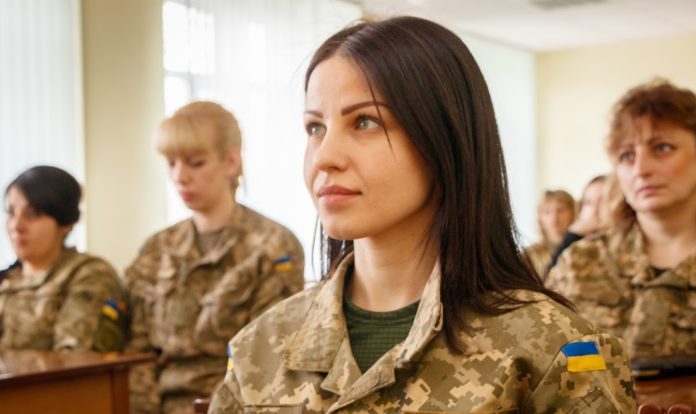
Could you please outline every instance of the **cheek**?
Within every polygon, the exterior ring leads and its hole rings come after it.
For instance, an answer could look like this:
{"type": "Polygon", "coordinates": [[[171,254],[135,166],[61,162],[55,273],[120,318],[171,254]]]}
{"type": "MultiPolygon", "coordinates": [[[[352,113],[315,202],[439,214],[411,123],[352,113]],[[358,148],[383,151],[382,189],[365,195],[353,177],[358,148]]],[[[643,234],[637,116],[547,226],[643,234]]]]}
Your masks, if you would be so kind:
{"type": "Polygon", "coordinates": [[[307,146],[304,156],[303,171],[303,176],[305,185],[310,194],[310,195],[314,195],[312,190],[315,173],[312,161],[313,157],[313,152],[309,146],[307,146]]]}

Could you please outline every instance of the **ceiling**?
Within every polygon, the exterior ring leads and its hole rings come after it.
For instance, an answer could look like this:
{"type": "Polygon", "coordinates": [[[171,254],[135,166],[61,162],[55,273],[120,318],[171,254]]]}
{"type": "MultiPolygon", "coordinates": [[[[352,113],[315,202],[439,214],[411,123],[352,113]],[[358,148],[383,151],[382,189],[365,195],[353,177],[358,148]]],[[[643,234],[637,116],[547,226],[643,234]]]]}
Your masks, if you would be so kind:
{"type": "Polygon", "coordinates": [[[408,14],[429,18],[464,33],[537,52],[541,52],[606,44],[632,40],[662,38],[696,33],[696,0],[352,0],[360,5],[370,14],[385,16],[408,14]]]}

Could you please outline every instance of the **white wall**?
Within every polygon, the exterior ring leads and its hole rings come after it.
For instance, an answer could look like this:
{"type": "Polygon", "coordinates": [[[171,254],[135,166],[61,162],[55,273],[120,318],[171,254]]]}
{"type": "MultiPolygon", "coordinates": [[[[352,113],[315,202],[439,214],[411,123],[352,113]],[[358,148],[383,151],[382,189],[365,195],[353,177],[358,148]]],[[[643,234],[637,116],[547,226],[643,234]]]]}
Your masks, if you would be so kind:
{"type": "Polygon", "coordinates": [[[605,138],[608,132],[611,107],[629,88],[657,77],[666,78],[679,86],[696,90],[696,35],[647,41],[633,41],[606,46],[586,48],[541,54],[537,61],[539,152],[539,187],[561,187],[569,190],[578,197],[584,185],[594,175],[608,171],[611,167],[604,150],[605,138]]]}
{"type": "Polygon", "coordinates": [[[536,238],[537,229],[536,220],[536,206],[538,190],[537,183],[537,152],[535,123],[536,113],[535,56],[531,52],[470,36],[462,33],[461,37],[470,49],[478,63],[487,81],[494,105],[499,130],[505,154],[511,199],[515,218],[524,242],[528,243],[536,238]]]}
{"type": "Polygon", "coordinates": [[[165,166],[157,155],[152,142],[153,130],[163,116],[162,5],[161,0],[84,0],[82,6],[86,156],[86,202],[88,233],[88,252],[105,257],[120,271],[133,259],[146,237],[166,225],[165,184],[165,166]]]}

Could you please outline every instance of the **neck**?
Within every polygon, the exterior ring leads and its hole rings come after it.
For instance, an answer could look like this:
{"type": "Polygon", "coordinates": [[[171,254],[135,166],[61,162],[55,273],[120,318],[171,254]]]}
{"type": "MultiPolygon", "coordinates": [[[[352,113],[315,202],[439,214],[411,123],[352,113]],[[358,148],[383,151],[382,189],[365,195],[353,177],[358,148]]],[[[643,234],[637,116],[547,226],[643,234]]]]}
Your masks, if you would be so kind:
{"type": "Polygon", "coordinates": [[[429,222],[424,225],[416,226],[414,230],[406,232],[395,232],[391,234],[354,240],[354,274],[346,289],[346,297],[356,305],[364,309],[380,312],[390,311],[404,307],[420,299],[427,281],[438,259],[438,241],[435,236],[428,241],[426,237],[429,227],[429,222]]]}
{"type": "Polygon", "coordinates": [[[673,268],[687,257],[696,251],[696,223],[694,209],[681,209],[677,210],[643,213],[638,213],[636,218],[645,239],[646,249],[651,265],[661,268],[673,268]]]}
{"type": "Polygon", "coordinates": [[[57,248],[52,251],[47,255],[39,259],[26,259],[21,261],[21,269],[23,275],[27,275],[34,274],[39,272],[44,271],[51,267],[61,254],[65,248],[61,244],[57,248]]]}
{"type": "Polygon", "coordinates": [[[220,229],[226,225],[229,222],[236,207],[236,203],[233,192],[229,192],[227,196],[221,197],[218,203],[208,209],[199,211],[194,211],[193,216],[194,225],[199,233],[209,233],[220,229]]]}

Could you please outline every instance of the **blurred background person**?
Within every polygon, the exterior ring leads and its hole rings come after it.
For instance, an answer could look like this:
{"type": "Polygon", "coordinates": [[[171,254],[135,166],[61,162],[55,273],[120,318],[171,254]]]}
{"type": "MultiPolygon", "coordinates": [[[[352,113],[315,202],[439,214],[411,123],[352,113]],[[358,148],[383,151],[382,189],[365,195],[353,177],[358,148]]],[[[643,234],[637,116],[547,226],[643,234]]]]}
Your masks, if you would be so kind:
{"type": "Polygon", "coordinates": [[[608,188],[606,175],[598,175],[593,178],[586,184],[581,197],[578,203],[578,212],[575,221],[569,226],[560,243],[556,248],[552,255],[549,265],[544,271],[544,279],[550,268],[555,265],[561,253],[569,246],[576,241],[581,239],[586,236],[600,232],[606,225],[606,207],[604,201],[606,198],[605,194],[608,188]]]}
{"type": "Polygon", "coordinates": [[[573,301],[582,315],[602,329],[624,338],[628,349],[633,356],[648,356],[682,354],[696,355],[696,96],[691,90],[679,88],[665,81],[656,81],[629,90],[615,106],[608,143],[608,151],[621,194],[608,200],[611,210],[612,230],[577,242],[568,248],[560,257],[557,265],[549,274],[549,285],[573,301]]]}
{"type": "Polygon", "coordinates": [[[156,136],[156,147],[166,160],[170,176],[181,198],[192,213],[191,217],[161,231],[149,238],[126,273],[133,312],[128,350],[156,352],[159,356],[158,363],[138,366],[131,370],[131,413],[192,413],[195,398],[208,397],[224,376],[228,341],[245,325],[273,304],[304,288],[304,260],[301,245],[288,229],[235,201],[235,196],[242,169],[241,134],[235,117],[221,105],[211,102],[193,102],[178,110],[173,116],[162,121],[156,136]]]}
{"type": "Polygon", "coordinates": [[[102,259],[86,254],[78,253],[74,248],[66,247],[65,240],[80,217],[81,188],[75,178],[62,169],[50,166],[37,166],[24,171],[9,184],[5,191],[4,200],[7,216],[6,228],[17,258],[16,263],[0,275],[0,349],[26,349],[68,351],[75,350],[91,350],[104,351],[119,350],[125,342],[125,305],[122,286],[113,267],[102,259]]]}
{"type": "Polygon", "coordinates": [[[525,249],[524,253],[531,263],[536,272],[540,277],[544,275],[552,259],[552,255],[560,244],[566,231],[575,218],[575,200],[569,193],[563,190],[548,190],[544,192],[538,205],[538,221],[541,240],[531,245],[525,249]]]}

